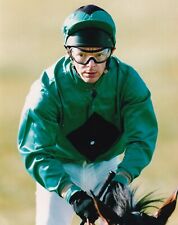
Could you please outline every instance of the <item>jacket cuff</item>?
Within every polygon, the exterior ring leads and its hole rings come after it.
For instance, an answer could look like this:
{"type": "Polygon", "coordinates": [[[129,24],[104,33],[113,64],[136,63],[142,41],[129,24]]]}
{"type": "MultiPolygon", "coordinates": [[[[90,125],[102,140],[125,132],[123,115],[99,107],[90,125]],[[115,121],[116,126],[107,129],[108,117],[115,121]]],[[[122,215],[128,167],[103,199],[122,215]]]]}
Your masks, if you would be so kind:
{"type": "Polygon", "coordinates": [[[68,184],[70,185],[65,186],[62,191],[61,194],[62,197],[69,203],[71,196],[75,194],[76,192],[81,191],[81,190],[82,189],[77,186],[73,184],[68,184]]]}
{"type": "Polygon", "coordinates": [[[128,185],[132,182],[132,178],[130,174],[128,172],[124,171],[119,171],[119,173],[118,171],[113,179],[115,181],[120,183],[124,185],[128,185]]]}

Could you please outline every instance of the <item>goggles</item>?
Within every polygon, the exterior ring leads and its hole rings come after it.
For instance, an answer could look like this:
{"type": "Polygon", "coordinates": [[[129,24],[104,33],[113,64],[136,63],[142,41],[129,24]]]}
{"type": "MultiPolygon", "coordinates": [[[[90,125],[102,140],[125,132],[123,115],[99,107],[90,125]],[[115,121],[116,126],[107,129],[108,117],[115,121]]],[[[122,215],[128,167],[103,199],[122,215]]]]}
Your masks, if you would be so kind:
{"type": "Polygon", "coordinates": [[[69,51],[69,54],[72,59],[73,60],[79,64],[85,65],[88,64],[91,59],[96,63],[99,64],[107,61],[111,55],[112,53],[112,49],[110,48],[102,48],[95,50],[87,50],[82,48],[76,47],[70,47],[68,53],[69,51]]]}

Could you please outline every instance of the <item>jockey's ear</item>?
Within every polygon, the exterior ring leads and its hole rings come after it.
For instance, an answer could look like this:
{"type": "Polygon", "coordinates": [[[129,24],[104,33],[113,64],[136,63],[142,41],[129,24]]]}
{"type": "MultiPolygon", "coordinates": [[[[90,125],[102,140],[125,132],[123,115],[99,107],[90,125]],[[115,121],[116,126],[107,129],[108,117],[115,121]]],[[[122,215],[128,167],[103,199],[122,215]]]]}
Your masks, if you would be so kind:
{"type": "Polygon", "coordinates": [[[157,217],[159,221],[164,222],[166,222],[171,215],[175,209],[177,200],[178,192],[178,190],[172,194],[165,202],[163,205],[158,211],[155,216],[157,217]]]}

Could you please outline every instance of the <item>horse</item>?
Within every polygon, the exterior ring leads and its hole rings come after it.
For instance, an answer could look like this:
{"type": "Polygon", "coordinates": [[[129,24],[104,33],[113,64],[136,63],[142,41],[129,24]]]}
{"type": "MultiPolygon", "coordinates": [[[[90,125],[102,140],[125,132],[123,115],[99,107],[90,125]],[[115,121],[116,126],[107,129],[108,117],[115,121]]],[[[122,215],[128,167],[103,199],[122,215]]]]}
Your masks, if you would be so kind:
{"type": "Polygon", "coordinates": [[[94,203],[97,211],[100,217],[106,225],[166,225],[169,218],[175,209],[178,194],[178,190],[173,193],[167,200],[163,201],[163,199],[157,199],[153,198],[154,192],[151,192],[142,197],[141,199],[137,200],[135,194],[137,189],[131,189],[124,185],[118,184],[112,192],[112,196],[109,201],[105,196],[102,200],[96,196],[92,193],[94,203]],[[155,214],[151,215],[147,212],[149,207],[153,207],[157,209],[157,211],[155,214]],[[163,205],[160,207],[156,206],[159,201],[163,205]]]}

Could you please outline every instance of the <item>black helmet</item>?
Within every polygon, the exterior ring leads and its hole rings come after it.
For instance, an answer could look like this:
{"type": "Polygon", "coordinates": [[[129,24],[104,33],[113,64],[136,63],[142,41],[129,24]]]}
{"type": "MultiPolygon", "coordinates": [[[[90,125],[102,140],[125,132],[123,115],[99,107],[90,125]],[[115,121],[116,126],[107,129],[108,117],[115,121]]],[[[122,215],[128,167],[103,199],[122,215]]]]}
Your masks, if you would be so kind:
{"type": "Polygon", "coordinates": [[[111,16],[111,15],[101,8],[97,6],[93,5],[87,5],[81,7],[72,13],[65,21],[63,26],[63,30],[65,42],[64,45],[67,46],[76,46],[85,47],[83,46],[92,47],[109,47],[114,48],[116,40],[115,39],[115,35],[116,31],[115,24],[111,16]]]}

